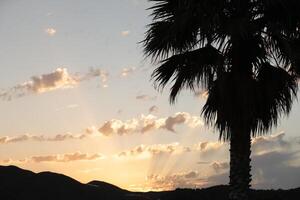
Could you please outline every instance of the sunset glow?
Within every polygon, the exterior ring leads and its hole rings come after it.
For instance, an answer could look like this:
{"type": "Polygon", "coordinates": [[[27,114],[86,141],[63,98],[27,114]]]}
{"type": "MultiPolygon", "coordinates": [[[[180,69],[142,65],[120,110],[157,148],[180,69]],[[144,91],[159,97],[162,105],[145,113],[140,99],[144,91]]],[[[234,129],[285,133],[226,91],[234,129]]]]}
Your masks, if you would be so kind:
{"type": "MultiPolygon", "coordinates": [[[[218,140],[219,134],[213,128],[206,126],[201,116],[201,110],[207,98],[207,92],[198,88],[195,92],[183,91],[175,104],[170,106],[167,87],[163,92],[156,90],[150,75],[157,63],[153,63],[143,55],[142,42],[147,25],[151,22],[149,8],[152,4],[144,0],[85,0],[23,0],[19,1],[1,1],[0,6],[0,51],[1,55],[0,90],[0,165],[14,165],[37,172],[44,171],[51,171],[68,175],[84,183],[94,180],[101,180],[132,191],[169,190],[177,188],[199,188],[228,183],[229,159],[229,145],[218,140]]],[[[300,139],[299,130],[300,106],[296,101],[288,119],[283,118],[280,125],[268,135],[258,137],[252,140],[253,188],[292,188],[300,185],[300,179],[293,178],[300,170],[300,139]]]]}

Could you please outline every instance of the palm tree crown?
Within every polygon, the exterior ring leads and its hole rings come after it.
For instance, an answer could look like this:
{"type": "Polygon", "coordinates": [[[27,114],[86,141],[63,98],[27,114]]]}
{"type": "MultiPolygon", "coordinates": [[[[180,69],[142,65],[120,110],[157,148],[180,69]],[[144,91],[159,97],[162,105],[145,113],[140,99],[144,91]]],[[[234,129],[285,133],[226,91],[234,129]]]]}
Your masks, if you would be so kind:
{"type": "Polygon", "coordinates": [[[236,129],[246,132],[251,132],[253,136],[265,133],[278,124],[278,118],[283,114],[288,114],[298,89],[297,79],[300,73],[300,0],[149,0],[155,3],[151,8],[152,12],[153,22],[149,25],[143,42],[145,55],[152,57],[154,61],[160,60],[160,65],[154,70],[152,77],[159,87],[164,88],[170,81],[172,84],[170,94],[170,103],[175,102],[177,96],[184,87],[193,90],[200,87],[208,91],[208,99],[202,110],[202,114],[208,124],[212,125],[220,131],[220,139],[230,140],[232,130],[236,129]]]}

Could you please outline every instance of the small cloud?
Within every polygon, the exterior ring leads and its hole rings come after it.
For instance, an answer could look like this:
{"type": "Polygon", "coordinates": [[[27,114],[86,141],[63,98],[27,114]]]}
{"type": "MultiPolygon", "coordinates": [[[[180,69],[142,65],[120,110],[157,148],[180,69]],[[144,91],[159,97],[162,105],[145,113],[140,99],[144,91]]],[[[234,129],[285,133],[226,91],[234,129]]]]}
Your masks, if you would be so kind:
{"type": "Polygon", "coordinates": [[[226,145],[226,143],[216,142],[199,142],[198,144],[194,145],[194,149],[203,153],[211,153],[219,151],[220,149],[226,145]]]}
{"type": "Polygon", "coordinates": [[[159,110],[160,109],[156,106],[154,105],[149,108],[149,113],[157,113],[159,110]]]}
{"type": "Polygon", "coordinates": [[[126,67],[122,69],[121,73],[121,77],[126,77],[132,74],[136,71],[136,68],[134,67],[126,67]]]}
{"type": "Polygon", "coordinates": [[[196,97],[200,99],[207,99],[208,98],[208,94],[209,94],[207,90],[203,91],[199,91],[195,92],[194,96],[195,94],[195,98],[196,97]]]}
{"type": "Polygon", "coordinates": [[[94,78],[99,77],[101,82],[102,87],[104,88],[108,87],[107,80],[108,82],[109,73],[107,71],[100,69],[90,68],[89,72],[83,75],[79,78],[80,81],[84,81],[93,79],[94,78]]]}
{"type": "Polygon", "coordinates": [[[121,31],[121,35],[124,36],[124,37],[129,35],[130,33],[130,31],[128,30],[123,30],[125,31],[121,31]]]}
{"type": "Polygon", "coordinates": [[[129,150],[124,151],[120,152],[117,156],[122,158],[129,157],[141,157],[156,156],[168,154],[172,154],[181,153],[185,152],[183,147],[178,144],[180,143],[174,142],[176,143],[166,144],[162,144],[146,145],[142,145],[144,144],[135,147],[129,150]]]}
{"type": "Polygon", "coordinates": [[[213,162],[211,165],[211,166],[214,170],[214,171],[218,173],[223,170],[228,169],[229,169],[229,163],[227,162],[213,162]]]}
{"type": "Polygon", "coordinates": [[[145,101],[153,101],[157,99],[157,96],[151,96],[143,94],[144,95],[140,95],[136,96],[137,101],[138,100],[145,101]]]}
{"type": "Polygon", "coordinates": [[[89,135],[93,134],[97,132],[97,128],[95,126],[91,126],[85,129],[85,133],[89,135]]]}
{"type": "Polygon", "coordinates": [[[50,36],[54,36],[57,32],[57,30],[53,28],[46,28],[45,31],[46,34],[50,36]]]}

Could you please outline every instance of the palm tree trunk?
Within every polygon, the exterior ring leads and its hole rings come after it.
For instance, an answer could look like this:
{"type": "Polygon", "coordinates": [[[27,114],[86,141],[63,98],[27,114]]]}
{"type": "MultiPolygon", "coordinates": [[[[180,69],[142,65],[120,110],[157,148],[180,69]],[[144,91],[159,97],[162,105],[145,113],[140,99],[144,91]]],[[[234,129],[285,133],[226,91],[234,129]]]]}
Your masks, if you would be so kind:
{"type": "Polygon", "coordinates": [[[230,185],[229,200],[249,200],[249,191],[251,179],[251,173],[250,175],[251,168],[250,164],[251,160],[250,158],[251,150],[251,139],[250,132],[240,131],[241,132],[236,131],[232,131],[231,135],[230,144],[230,185]]]}

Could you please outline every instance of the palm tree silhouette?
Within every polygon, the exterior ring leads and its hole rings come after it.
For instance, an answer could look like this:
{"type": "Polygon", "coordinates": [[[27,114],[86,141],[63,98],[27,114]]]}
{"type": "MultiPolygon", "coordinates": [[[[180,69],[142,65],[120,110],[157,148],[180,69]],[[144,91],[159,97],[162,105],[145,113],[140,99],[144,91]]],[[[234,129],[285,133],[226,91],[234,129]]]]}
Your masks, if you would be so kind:
{"type": "Polygon", "coordinates": [[[288,114],[291,109],[292,103],[296,97],[298,88],[297,80],[300,70],[300,11],[300,1],[296,0],[148,0],[155,4],[150,8],[152,12],[153,22],[149,25],[143,41],[145,55],[150,57],[155,61],[160,61],[158,67],[154,70],[152,77],[158,88],[163,89],[170,81],[172,85],[170,89],[170,102],[174,103],[179,92],[185,88],[193,90],[200,87],[208,92],[208,97],[202,111],[202,115],[208,125],[212,126],[220,132],[220,140],[230,141],[230,199],[249,199],[248,191],[250,186],[251,178],[250,170],[251,138],[269,132],[272,127],[276,126],[280,116],[288,114]]]}

